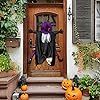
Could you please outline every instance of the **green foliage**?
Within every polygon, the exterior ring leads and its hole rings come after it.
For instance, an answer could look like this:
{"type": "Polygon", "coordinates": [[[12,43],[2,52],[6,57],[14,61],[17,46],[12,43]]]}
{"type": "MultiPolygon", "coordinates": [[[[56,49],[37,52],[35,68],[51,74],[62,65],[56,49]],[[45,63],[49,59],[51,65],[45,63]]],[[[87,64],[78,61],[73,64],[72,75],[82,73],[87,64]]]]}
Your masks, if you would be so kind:
{"type": "Polygon", "coordinates": [[[4,19],[6,20],[2,20],[0,23],[1,25],[1,35],[5,35],[5,38],[10,37],[15,37],[17,35],[18,31],[17,23],[14,22],[14,20],[4,19]]]}
{"type": "Polygon", "coordinates": [[[95,83],[97,84],[91,84],[93,85],[89,86],[89,92],[93,99],[94,98],[98,96],[100,96],[100,83],[95,83]]]}
{"type": "Polygon", "coordinates": [[[0,30],[0,34],[5,36],[5,38],[8,37],[15,37],[17,35],[18,31],[17,23],[18,24],[23,22],[23,19],[25,15],[25,10],[24,6],[25,0],[15,0],[14,4],[13,1],[14,0],[0,0],[0,26],[1,24],[0,30]]]}
{"type": "Polygon", "coordinates": [[[9,56],[1,54],[0,57],[0,72],[5,71],[9,71],[11,69],[9,56]]]}
{"type": "Polygon", "coordinates": [[[0,72],[5,71],[14,70],[18,71],[19,70],[19,66],[15,63],[11,61],[13,60],[11,60],[6,48],[4,40],[1,38],[0,41],[0,72]]]}
{"type": "Polygon", "coordinates": [[[10,62],[12,61],[11,60],[6,49],[5,43],[5,39],[9,37],[14,37],[16,36],[18,32],[18,28],[17,26],[18,24],[23,22],[23,19],[25,15],[25,10],[24,3],[27,1],[25,0],[0,0],[0,27],[1,25],[0,30],[0,72],[3,71],[8,71],[12,69],[13,66],[14,68],[15,64],[10,62]]]}
{"type": "MultiPolygon", "coordinates": [[[[91,98],[94,98],[100,95],[100,80],[99,82],[100,78],[99,80],[97,76],[93,78],[92,79],[89,75],[85,75],[79,79],[79,88],[82,90],[88,89],[89,90],[89,94],[93,97],[91,98]]],[[[100,76],[99,75],[99,77],[100,77],[100,76]]]]}
{"type": "Polygon", "coordinates": [[[3,40],[1,36],[0,41],[0,72],[4,71],[8,71],[11,70],[12,67],[10,65],[10,58],[8,53],[7,52],[4,40],[3,40]]]}
{"type": "Polygon", "coordinates": [[[93,72],[95,72],[94,81],[92,85],[90,86],[89,87],[89,92],[92,97],[92,98],[96,98],[96,97],[100,96],[100,69],[95,71],[93,72]]]}
{"type": "Polygon", "coordinates": [[[5,42],[1,40],[0,41],[0,50],[3,52],[0,52],[0,54],[4,52],[6,50],[5,46],[5,42]]]}
{"type": "Polygon", "coordinates": [[[12,9],[16,12],[11,16],[14,17],[15,17],[15,21],[18,23],[22,23],[23,21],[24,16],[25,18],[25,3],[28,1],[26,0],[16,0],[15,4],[12,6],[12,9]]]}
{"type": "Polygon", "coordinates": [[[78,49],[77,50],[77,51],[72,53],[72,57],[73,56],[75,61],[75,65],[78,65],[79,63],[79,58],[80,60],[79,53],[83,54],[82,55],[81,57],[83,60],[83,67],[82,65],[83,69],[89,68],[93,68],[92,69],[96,67],[96,69],[99,65],[100,67],[100,60],[99,62],[100,59],[94,59],[92,55],[92,54],[96,52],[100,52],[100,43],[98,42],[99,43],[94,43],[90,42],[92,43],[86,42],[83,43],[80,39],[79,34],[79,33],[77,29],[76,20],[74,16],[73,19],[73,30],[75,34],[75,36],[76,42],[75,42],[78,49]]]}
{"type": "MultiPolygon", "coordinates": [[[[75,65],[78,65],[79,62],[78,62],[80,58],[78,56],[79,53],[82,53],[83,61],[84,69],[89,68],[93,68],[99,66],[100,64],[97,60],[93,58],[92,54],[96,52],[100,52],[100,44],[98,43],[81,43],[77,44],[78,51],[77,49],[77,51],[72,53],[73,56],[75,61],[75,65]]],[[[99,58],[98,60],[100,60],[99,58]]]]}
{"type": "Polygon", "coordinates": [[[84,75],[83,77],[79,79],[79,87],[82,91],[83,90],[87,88],[92,85],[92,83],[95,81],[88,75],[84,75]]]}

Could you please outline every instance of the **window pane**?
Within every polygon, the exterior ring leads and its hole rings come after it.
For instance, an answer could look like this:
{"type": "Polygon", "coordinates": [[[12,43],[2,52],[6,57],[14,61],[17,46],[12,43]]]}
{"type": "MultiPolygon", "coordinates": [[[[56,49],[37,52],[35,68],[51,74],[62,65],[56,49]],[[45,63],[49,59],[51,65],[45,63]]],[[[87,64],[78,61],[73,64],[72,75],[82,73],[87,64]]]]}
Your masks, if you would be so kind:
{"type": "Polygon", "coordinates": [[[57,30],[56,27],[57,29],[56,24],[56,15],[50,14],[42,14],[42,13],[36,16],[36,29],[37,31],[41,31],[41,23],[48,21],[52,24],[52,31],[56,31],[57,30]]]}
{"type": "Polygon", "coordinates": [[[95,39],[96,41],[100,41],[100,1],[96,1],[95,5],[96,3],[95,8],[95,39]]]}

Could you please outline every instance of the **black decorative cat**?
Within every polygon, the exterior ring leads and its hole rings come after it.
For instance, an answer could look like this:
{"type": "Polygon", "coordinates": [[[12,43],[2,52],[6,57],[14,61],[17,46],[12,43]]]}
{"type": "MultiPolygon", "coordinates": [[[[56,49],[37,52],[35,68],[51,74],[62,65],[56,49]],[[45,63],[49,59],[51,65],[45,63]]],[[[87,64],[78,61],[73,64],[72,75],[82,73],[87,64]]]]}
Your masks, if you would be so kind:
{"type": "Polygon", "coordinates": [[[22,85],[26,85],[27,84],[26,79],[24,75],[23,74],[19,80],[18,85],[19,89],[22,85]]]}

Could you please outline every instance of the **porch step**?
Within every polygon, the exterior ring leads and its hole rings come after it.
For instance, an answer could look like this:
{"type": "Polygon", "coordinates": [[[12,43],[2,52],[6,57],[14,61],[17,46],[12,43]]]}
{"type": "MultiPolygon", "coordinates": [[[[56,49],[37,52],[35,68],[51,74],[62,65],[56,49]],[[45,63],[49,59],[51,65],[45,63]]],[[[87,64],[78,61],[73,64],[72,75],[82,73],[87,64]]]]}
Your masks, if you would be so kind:
{"type": "Polygon", "coordinates": [[[47,96],[47,94],[49,95],[56,94],[54,95],[59,94],[61,95],[62,93],[62,95],[66,92],[60,87],[62,86],[54,86],[46,85],[44,86],[29,86],[27,91],[26,92],[30,95],[38,95],[36,94],[41,95],[46,94],[47,96]]]}
{"type": "Polygon", "coordinates": [[[28,77],[27,79],[27,83],[61,83],[64,78],[65,77],[28,77]]]}
{"type": "Polygon", "coordinates": [[[64,100],[66,99],[62,96],[44,96],[46,97],[42,96],[35,96],[33,97],[32,97],[28,100],[64,100]]]}
{"type": "MultiPolygon", "coordinates": [[[[64,78],[62,77],[29,77],[27,78],[28,90],[25,92],[28,93],[29,97],[29,100],[65,100],[64,97],[65,91],[62,89],[61,84],[61,83],[64,78]]],[[[22,93],[23,91],[17,89],[17,91],[22,93]]]]}
{"type": "MultiPolygon", "coordinates": [[[[25,92],[28,93],[30,95],[47,95],[45,96],[50,95],[64,95],[65,92],[60,85],[54,85],[44,84],[46,85],[44,85],[36,86],[38,85],[28,86],[28,90],[25,92]]],[[[22,93],[22,92],[24,92],[19,89],[16,90],[22,93]]]]}

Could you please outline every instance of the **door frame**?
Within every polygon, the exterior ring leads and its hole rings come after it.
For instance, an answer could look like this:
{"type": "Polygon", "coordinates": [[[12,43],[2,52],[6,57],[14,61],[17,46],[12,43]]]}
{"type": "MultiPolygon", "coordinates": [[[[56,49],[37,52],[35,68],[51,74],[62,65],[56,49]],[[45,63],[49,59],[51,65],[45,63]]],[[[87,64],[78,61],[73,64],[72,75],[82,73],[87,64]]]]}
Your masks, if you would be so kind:
{"type": "MultiPolygon", "coordinates": [[[[28,31],[27,33],[28,27],[27,28],[28,19],[28,15],[27,17],[28,10],[27,9],[30,4],[27,3],[26,5],[26,9],[25,14],[26,12],[26,18],[24,18],[23,23],[23,74],[27,74],[26,75],[28,74],[28,70],[27,66],[28,68],[28,63],[27,59],[28,55],[27,44],[28,46],[27,39],[27,35],[28,31]]],[[[62,76],[66,78],[67,76],[67,0],[63,0],[63,9],[64,17],[65,21],[63,21],[64,30],[63,31],[64,35],[65,39],[64,37],[64,43],[65,41],[64,45],[65,49],[64,47],[64,60],[63,58],[64,62],[64,66],[62,72],[62,76]]]]}

